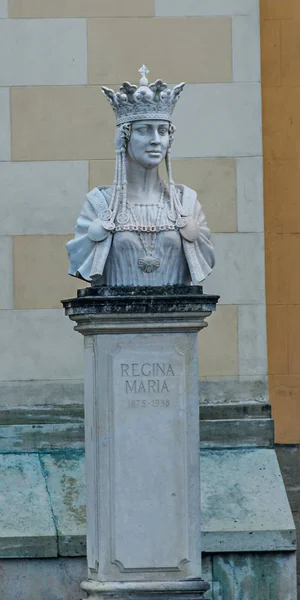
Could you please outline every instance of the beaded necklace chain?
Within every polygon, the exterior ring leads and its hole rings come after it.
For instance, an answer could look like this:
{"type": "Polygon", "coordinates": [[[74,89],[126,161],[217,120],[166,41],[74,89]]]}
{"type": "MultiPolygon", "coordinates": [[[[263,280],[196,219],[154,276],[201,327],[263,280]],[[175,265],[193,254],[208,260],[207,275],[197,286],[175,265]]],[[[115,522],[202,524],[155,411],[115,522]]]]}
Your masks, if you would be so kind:
{"type": "Polygon", "coordinates": [[[161,219],[164,202],[165,187],[164,182],[161,181],[161,189],[160,198],[157,207],[157,215],[154,227],[146,232],[144,232],[135,214],[132,204],[127,203],[127,207],[131,213],[134,224],[143,249],[145,254],[140,258],[138,260],[138,265],[140,269],[147,273],[150,273],[159,268],[161,263],[160,258],[155,254],[155,250],[157,234],[161,225],[161,219]],[[147,236],[151,234],[151,241],[149,245],[147,243],[147,236]]]}

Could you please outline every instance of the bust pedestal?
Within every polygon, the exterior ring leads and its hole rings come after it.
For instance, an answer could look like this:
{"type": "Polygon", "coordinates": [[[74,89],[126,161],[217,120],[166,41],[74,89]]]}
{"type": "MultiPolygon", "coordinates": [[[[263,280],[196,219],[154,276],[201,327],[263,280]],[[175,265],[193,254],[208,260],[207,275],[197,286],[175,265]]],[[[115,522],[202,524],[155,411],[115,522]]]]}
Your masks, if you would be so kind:
{"type": "Polygon", "coordinates": [[[88,580],[81,585],[91,599],[129,597],[137,600],[162,596],[169,600],[179,596],[192,600],[202,598],[209,587],[201,578],[199,430],[197,333],[207,325],[204,319],[215,309],[218,297],[203,295],[201,286],[169,286],[161,288],[120,288],[102,287],[79,290],[77,298],[63,301],[66,314],[77,323],[75,329],[84,335],[85,351],[85,425],[87,488],[87,540],[88,580]]]}

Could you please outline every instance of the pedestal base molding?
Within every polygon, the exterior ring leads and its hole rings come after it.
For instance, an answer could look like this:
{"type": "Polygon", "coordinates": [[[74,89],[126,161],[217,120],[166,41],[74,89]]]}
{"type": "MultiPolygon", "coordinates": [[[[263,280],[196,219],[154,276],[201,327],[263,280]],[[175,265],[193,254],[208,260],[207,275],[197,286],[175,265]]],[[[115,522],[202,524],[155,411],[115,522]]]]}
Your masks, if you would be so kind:
{"type": "Polygon", "coordinates": [[[179,597],[185,600],[198,600],[205,599],[205,594],[210,588],[209,584],[201,579],[189,579],[191,580],[171,581],[149,581],[139,582],[135,581],[131,582],[102,582],[89,580],[81,583],[81,587],[87,594],[89,600],[171,600],[177,600],[179,597]]]}

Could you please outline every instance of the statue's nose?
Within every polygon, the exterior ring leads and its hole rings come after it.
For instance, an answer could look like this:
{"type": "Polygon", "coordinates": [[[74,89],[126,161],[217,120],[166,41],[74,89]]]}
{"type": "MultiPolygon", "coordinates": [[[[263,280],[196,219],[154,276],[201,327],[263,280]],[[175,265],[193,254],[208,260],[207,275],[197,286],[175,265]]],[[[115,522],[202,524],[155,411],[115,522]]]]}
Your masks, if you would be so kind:
{"type": "Polygon", "coordinates": [[[152,144],[156,144],[160,143],[160,139],[159,135],[157,131],[156,130],[153,134],[151,142],[152,144]]]}

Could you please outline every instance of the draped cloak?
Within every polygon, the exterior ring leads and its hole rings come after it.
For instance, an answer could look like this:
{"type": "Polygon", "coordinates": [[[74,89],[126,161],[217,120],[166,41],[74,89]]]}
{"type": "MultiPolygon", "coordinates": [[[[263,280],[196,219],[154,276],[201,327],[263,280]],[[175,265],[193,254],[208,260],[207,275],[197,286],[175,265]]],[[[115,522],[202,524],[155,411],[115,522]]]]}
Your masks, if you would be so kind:
{"type": "MultiPolygon", "coordinates": [[[[208,276],[214,265],[214,252],[211,240],[211,234],[202,207],[198,201],[196,192],[184,185],[176,185],[177,190],[181,193],[181,202],[188,215],[193,217],[199,228],[199,234],[196,240],[192,242],[184,239],[178,231],[162,231],[156,234],[155,247],[156,253],[160,255],[162,264],[157,270],[150,274],[141,272],[135,259],[135,254],[143,252],[138,233],[125,231],[116,233],[109,233],[105,240],[98,242],[92,241],[88,235],[89,225],[108,207],[109,197],[106,191],[106,187],[95,188],[87,194],[87,198],[76,224],[74,239],[70,240],[66,245],[70,261],[69,274],[85,280],[95,285],[164,285],[177,283],[182,284],[198,284],[208,276]]],[[[132,208],[136,206],[136,213],[142,214],[147,209],[150,216],[153,209],[146,206],[133,204],[132,208]]],[[[167,216],[168,202],[165,202],[165,219],[170,223],[167,216]]],[[[150,205],[154,206],[157,214],[157,205],[150,205]]]]}

